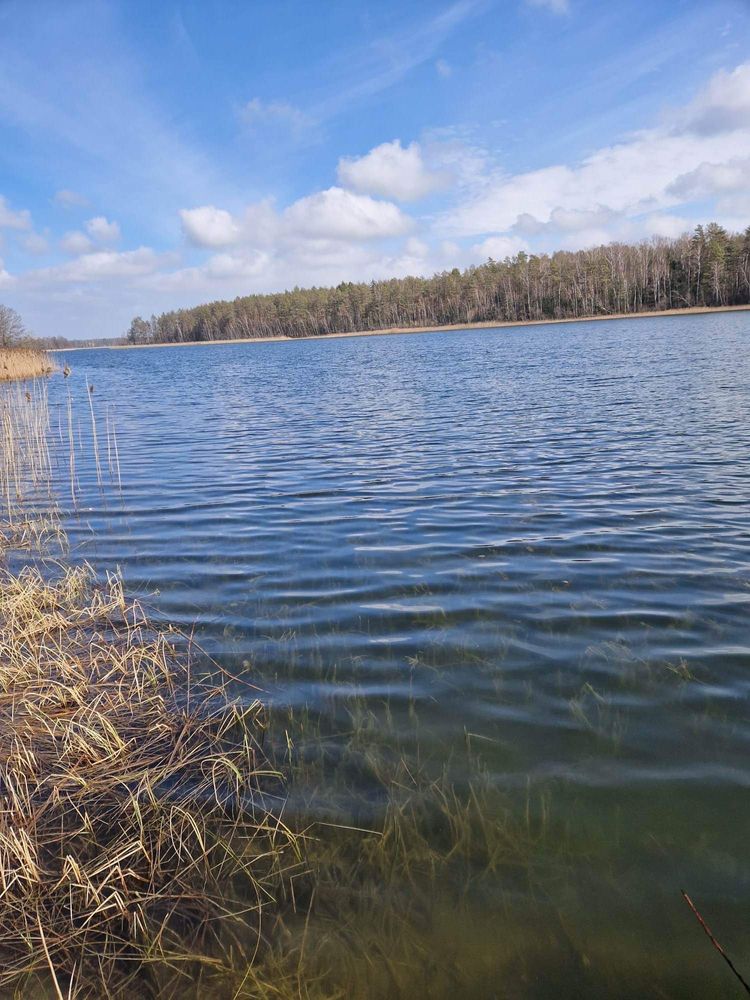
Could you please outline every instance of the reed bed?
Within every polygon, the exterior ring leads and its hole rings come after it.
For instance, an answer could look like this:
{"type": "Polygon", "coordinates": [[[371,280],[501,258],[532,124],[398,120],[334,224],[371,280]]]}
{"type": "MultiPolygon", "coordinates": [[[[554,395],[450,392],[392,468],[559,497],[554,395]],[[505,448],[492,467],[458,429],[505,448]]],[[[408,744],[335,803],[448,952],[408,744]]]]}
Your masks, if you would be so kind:
{"type": "Polygon", "coordinates": [[[0,348],[0,381],[21,380],[32,379],[51,374],[54,370],[54,366],[47,352],[31,348],[12,347],[14,348],[0,348]]]}

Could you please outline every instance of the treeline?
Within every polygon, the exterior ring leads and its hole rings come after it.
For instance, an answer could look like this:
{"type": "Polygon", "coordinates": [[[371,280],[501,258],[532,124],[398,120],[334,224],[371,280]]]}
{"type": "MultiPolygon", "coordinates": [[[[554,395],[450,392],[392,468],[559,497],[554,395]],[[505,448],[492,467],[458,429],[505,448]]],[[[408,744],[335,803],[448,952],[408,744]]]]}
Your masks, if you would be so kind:
{"type": "Polygon", "coordinates": [[[164,313],[149,320],[136,317],[125,337],[130,344],[246,339],[280,336],[295,337],[387,328],[571,318],[704,306],[724,306],[750,303],[750,226],[743,234],[730,234],[715,222],[676,239],[657,238],[634,245],[615,243],[583,251],[535,255],[526,253],[463,270],[454,269],[428,278],[411,277],[366,283],[343,283],[333,288],[296,289],[277,294],[258,294],[164,313]]]}
{"type": "Polygon", "coordinates": [[[124,337],[104,339],[71,340],[62,336],[42,337],[37,337],[30,332],[18,312],[10,307],[0,304],[0,349],[11,349],[56,350],[77,347],[98,347],[110,345],[120,345],[124,343],[124,337]]]}
{"type": "Polygon", "coordinates": [[[34,336],[30,339],[34,346],[49,350],[59,350],[77,348],[96,348],[108,346],[122,346],[126,340],[123,336],[112,338],[69,339],[62,336],[40,337],[34,336]]]}

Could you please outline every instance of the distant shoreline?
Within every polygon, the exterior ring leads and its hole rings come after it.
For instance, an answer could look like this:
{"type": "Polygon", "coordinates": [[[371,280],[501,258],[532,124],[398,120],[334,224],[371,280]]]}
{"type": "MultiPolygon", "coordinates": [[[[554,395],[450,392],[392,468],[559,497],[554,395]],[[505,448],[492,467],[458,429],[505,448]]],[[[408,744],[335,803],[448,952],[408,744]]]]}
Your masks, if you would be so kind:
{"type": "Polygon", "coordinates": [[[327,334],[316,334],[299,337],[281,336],[169,342],[171,343],[106,345],[101,348],[90,347],[59,348],[56,352],[63,352],[94,349],[124,350],[129,349],[149,349],[173,347],[206,346],[221,344],[288,342],[374,336],[444,332],[478,329],[491,329],[619,320],[750,311],[750,304],[718,307],[695,307],[593,316],[517,321],[481,321],[473,323],[411,327],[395,327],[361,331],[338,332],[327,334]]]}

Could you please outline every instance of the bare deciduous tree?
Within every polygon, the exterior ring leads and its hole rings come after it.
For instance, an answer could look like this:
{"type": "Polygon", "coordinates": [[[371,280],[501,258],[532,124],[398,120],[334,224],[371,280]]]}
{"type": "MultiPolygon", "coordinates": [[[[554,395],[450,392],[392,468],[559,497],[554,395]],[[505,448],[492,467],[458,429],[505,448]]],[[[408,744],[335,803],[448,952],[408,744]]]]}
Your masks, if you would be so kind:
{"type": "Polygon", "coordinates": [[[0,347],[10,347],[16,345],[28,335],[26,328],[19,314],[13,309],[0,303],[0,347]]]}

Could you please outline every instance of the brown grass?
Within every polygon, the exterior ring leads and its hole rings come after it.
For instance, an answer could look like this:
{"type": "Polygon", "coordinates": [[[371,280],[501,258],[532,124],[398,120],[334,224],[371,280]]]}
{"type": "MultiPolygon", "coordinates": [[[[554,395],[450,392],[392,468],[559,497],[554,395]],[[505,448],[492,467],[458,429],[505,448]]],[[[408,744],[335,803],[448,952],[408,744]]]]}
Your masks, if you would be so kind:
{"type": "Polygon", "coordinates": [[[44,351],[27,348],[0,348],[0,381],[5,381],[35,378],[50,374],[54,371],[54,365],[48,354],[44,351]]]}
{"type": "Polygon", "coordinates": [[[0,986],[17,985],[21,978],[50,975],[59,994],[88,995],[120,995],[136,977],[140,996],[166,971],[230,965],[229,952],[258,946],[263,908],[273,899],[281,864],[294,840],[280,822],[255,802],[269,776],[257,738],[263,734],[262,706],[255,697],[231,698],[222,674],[192,676],[190,652],[180,652],[173,635],[152,628],[136,604],[127,602],[117,579],[93,587],[85,569],[78,568],[49,583],[34,569],[0,580],[0,986]]]}

